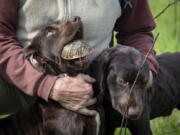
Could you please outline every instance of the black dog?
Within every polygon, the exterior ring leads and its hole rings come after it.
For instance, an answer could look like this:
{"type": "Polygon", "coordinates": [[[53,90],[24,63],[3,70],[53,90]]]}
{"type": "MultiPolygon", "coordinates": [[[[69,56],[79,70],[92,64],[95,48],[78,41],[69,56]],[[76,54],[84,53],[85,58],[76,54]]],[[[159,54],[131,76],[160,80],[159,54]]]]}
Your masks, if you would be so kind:
{"type": "Polygon", "coordinates": [[[180,69],[179,71],[180,63],[180,53],[166,53],[157,57],[160,67],[157,77],[153,81],[152,77],[153,77],[147,62],[146,61],[142,68],[140,68],[145,58],[145,56],[134,48],[122,46],[118,46],[118,47],[105,50],[99,57],[99,58],[94,61],[101,64],[97,68],[97,79],[99,76],[99,87],[104,90],[101,91],[106,91],[106,101],[104,101],[104,105],[106,113],[106,135],[114,135],[114,128],[121,126],[122,115],[128,119],[127,126],[133,135],[152,135],[150,127],[150,120],[157,117],[170,115],[173,109],[176,108],[180,109],[180,69]],[[136,79],[138,73],[139,74],[136,82],[134,86],[132,85],[136,79]]]}
{"type": "MultiPolygon", "coordinates": [[[[48,103],[40,99],[39,99],[38,103],[27,109],[20,111],[8,118],[0,120],[0,135],[102,135],[102,130],[97,129],[99,128],[101,129],[97,122],[98,117],[94,116],[90,117],[84,116],[74,112],[65,109],[58,104],[52,101],[48,102],[48,103]]],[[[60,55],[64,46],[69,43],[73,41],[78,39],[82,39],[82,25],[81,21],[79,17],[74,17],[69,20],[65,22],[59,23],[55,23],[46,27],[39,32],[32,41],[32,42],[29,46],[25,48],[25,56],[32,64],[35,68],[47,74],[58,75],[62,73],[66,73],[70,75],[75,75],[80,72],[82,72],[81,68],[76,61],[68,62],[62,59],[60,55]]],[[[98,112],[102,110],[98,101],[98,103],[90,108],[94,109],[98,112]]],[[[95,91],[95,95],[99,93],[95,91]]]]}

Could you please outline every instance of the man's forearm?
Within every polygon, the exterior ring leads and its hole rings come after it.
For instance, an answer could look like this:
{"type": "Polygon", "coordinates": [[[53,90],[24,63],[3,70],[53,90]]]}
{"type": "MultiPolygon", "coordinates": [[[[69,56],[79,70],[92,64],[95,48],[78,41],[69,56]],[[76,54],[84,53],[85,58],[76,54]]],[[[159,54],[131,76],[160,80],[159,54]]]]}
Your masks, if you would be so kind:
{"type": "Polygon", "coordinates": [[[50,92],[57,78],[58,77],[43,74],[34,69],[28,61],[24,59],[23,53],[23,49],[19,43],[16,38],[16,30],[18,15],[18,0],[1,0],[0,3],[0,75],[7,81],[15,85],[27,94],[34,96],[40,96],[45,99],[47,100],[50,92]]]}
{"type": "MultiPolygon", "coordinates": [[[[118,32],[117,37],[118,43],[125,45],[131,46],[138,49],[140,51],[144,54],[146,55],[149,49],[153,46],[154,42],[154,40],[153,36],[151,32],[155,27],[155,23],[148,4],[148,0],[132,0],[132,4],[133,6],[132,8],[128,7],[127,7],[124,9],[122,9],[122,15],[118,20],[116,23],[115,30],[118,32]]],[[[158,66],[158,64],[155,58],[155,52],[156,51],[152,50],[149,55],[148,58],[148,62],[150,63],[151,69],[155,72],[157,72],[158,66]]]]}

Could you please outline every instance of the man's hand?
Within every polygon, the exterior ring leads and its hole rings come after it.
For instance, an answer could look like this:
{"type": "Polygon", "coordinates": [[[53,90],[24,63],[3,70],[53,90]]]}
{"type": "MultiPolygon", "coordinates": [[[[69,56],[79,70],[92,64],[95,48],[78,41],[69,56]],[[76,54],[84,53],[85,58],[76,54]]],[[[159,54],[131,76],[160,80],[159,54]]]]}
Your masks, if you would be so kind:
{"type": "Polygon", "coordinates": [[[96,82],[94,81],[96,80],[87,75],[83,74],[80,74],[75,77],[68,77],[60,78],[56,81],[52,90],[50,94],[50,98],[56,101],[61,104],[61,105],[67,109],[77,112],[78,112],[84,115],[95,115],[97,111],[93,110],[89,110],[85,107],[92,105],[96,103],[96,98],[92,99],[93,94],[92,83],[96,82]]]}

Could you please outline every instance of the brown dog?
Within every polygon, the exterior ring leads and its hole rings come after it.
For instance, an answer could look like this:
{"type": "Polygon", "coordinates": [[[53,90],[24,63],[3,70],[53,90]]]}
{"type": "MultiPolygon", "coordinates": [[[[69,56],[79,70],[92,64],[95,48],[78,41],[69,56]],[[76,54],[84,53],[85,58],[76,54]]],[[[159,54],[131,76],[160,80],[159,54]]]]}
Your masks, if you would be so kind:
{"type": "Polygon", "coordinates": [[[63,49],[65,45],[75,40],[82,39],[83,37],[83,29],[81,21],[79,17],[74,17],[67,21],[62,23],[58,22],[50,25],[44,28],[35,36],[30,45],[25,48],[24,52],[25,56],[32,64],[36,69],[41,71],[47,74],[57,75],[62,73],[66,73],[73,72],[77,74],[77,71],[82,71],[82,70],[78,65],[74,65],[74,62],[69,63],[69,62],[62,59],[61,56],[62,49],[63,49]]]}
{"type": "Polygon", "coordinates": [[[158,61],[160,67],[157,76],[153,80],[152,76],[153,77],[147,62],[144,63],[145,57],[143,54],[134,48],[126,46],[117,46],[119,47],[110,48],[103,51],[99,57],[93,62],[99,63],[99,65],[96,69],[97,74],[94,74],[97,81],[99,81],[99,85],[102,90],[100,91],[106,91],[106,100],[104,104],[106,120],[106,128],[105,135],[114,135],[114,129],[120,126],[125,126],[125,122],[121,125],[122,117],[127,118],[127,122],[126,127],[131,131],[132,135],[152,135],[150,127],[150,119],[162,116],[169,116],[174,108],[180,109],[180,82],[179,84],[180,76],[180,53],[167,53],[160,55],[156,57],[158,61]]]}
{"type": "MultiPolygon", "coordinates": [[[[40,99],[39,99],[38,103],[31,107],[25,110],[23,110],[8,118],[9,119],[0,120],[0,134],[3,135],[12,135],[10,134],[17,135],[101,135],[103,130],[99,130],[100,127],[96,120],[99,118],[95,116],[91,117],[84,116],[72,111],[65,109],[55,102],[51,101],[48,103],[40,99]]],[[[75,75],[80,72],[82,72],[82,68],[75,60],[68,62],[61,58],[61,54],[62,50],[65,45],[78,39],[82,39],[83,34],[82,31],[83,30],[81,21],[79,17],[74,17],[69,20],[65,22],[59,23],[55,23],[44,28],[37,34],[28,47],[26,47],[24,52],[25,56],[32,64],[35,68],[47,74],[58,75],[62,73],[66,73],[70,75],[75,75]]],[[[98,111],[101,110],[99,104],[95,105],[92,108],[98,111]]]]}

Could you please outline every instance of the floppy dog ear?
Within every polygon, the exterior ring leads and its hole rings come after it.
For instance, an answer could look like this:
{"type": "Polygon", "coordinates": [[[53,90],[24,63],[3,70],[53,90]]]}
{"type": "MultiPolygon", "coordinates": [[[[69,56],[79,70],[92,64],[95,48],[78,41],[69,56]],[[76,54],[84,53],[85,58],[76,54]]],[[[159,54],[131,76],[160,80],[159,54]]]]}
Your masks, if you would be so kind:
{"type": "Polygon", "coordinates": [[[99,101],[100,100],[101,100],[105,92],[104,92],[106,88],[106,80],[107,72],[106,72],[108,68],[108,63],[110,58],[110,54],[111,54],[113,49],[111,48],[107,48],[109,49],[104,50],[100,55],[95,58],[91,64],[90,67],[91,76],[95,78],[96,79],[96,83],[94,84],[95,95],[99,101]],[[100,97],[98,96],[101,95],[100,97]]]}
{"type": "Polygon", "coordinates": [[[30,44],[25,47],[23,51],[25,58],[27,58],[27,59],[32,56],[35,57],[39,52],[40,47],[41,43],[41,38],[39,36],[35,36],[30,43],[30,44]]]}
{"type": "Polygon", "coordinates": [[[143,54],[139,51],[133,48],[130,53],[133,63],[139,67],[139,70],[143,70],[142,71],[144,74],[145,72],[148,77],[148,80],[146,86],[146,88],[151,88],[153,83],[153,77],[152,70],[151,72],[148,62],[147,64],[147,59],[145,63],[142,62],[144,62],[145,58],[144,54],[143,54]],[[141,67],[142,65],[143,64],[143,67],[141,67]]]}
{"type": "Polygon", "coordinates": [[[148,81],[146,85],[146,88],[151,88],[153,84],[153,75],[151,70],[150,69],[149,74],[148,81]]]}
{"type": "Polygon", "coordinates": [[[24,48],[23,53],[24,53],[24,57],[29,60],[29,61],[35,68],[39,67],[39,64],[35,58],[38,52],[38,48],[34,45],[28,45],[28,46],[24,48]]]}
{"type": "Polygon", "coordinates": [[[34,45],[29,45],[25,47],[23,51],[25,58],[30,58],[28,57],[35,56],[38,52],[36,51],[38,51],[37,47],[34,45]]]}

